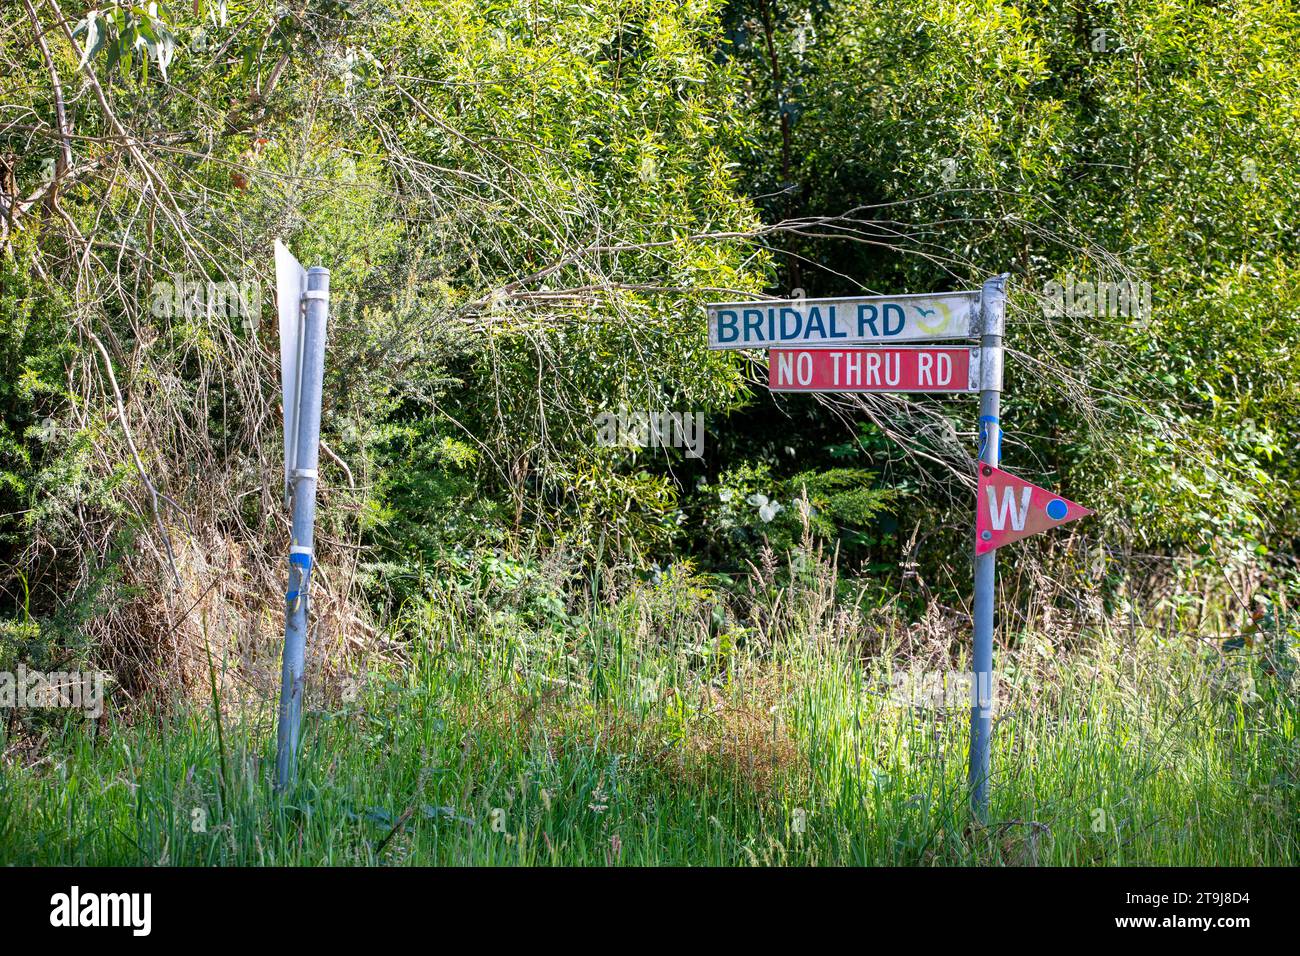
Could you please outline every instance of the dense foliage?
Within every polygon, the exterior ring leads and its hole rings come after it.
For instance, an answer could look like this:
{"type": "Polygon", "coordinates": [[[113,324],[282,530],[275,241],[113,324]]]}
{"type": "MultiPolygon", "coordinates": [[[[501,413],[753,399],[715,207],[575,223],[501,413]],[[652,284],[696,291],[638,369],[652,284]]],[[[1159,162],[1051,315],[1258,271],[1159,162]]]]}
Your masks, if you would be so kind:
{"type": "Polygon", "coordinates": [[[1300,26],[1290,3],[1103,2],[914,4],[903,0],[823,5],[755,0],[734,5],[730,18],[755,105],[769,118],[759,138],[741,142],[751,186],[771,219],[856,213],[826,229],[801,231],[784,243],[786,281],[813,294],[847,293],[857,288],[922,291],[970,284],[973,272],[1013,272],[1006,421],[1012,436],[1006,459],[1101,505],[1112,528],[1147,546],[1249,542],[1290,552],[1297,530],[1294,518],[1297,378],[1293,358],[1300,329],[1296,276],[1296,108],[1300,77],[1290,60],[1300,26]],[[1047,283],[1147,283],[1152,308],[1119,315],[1082,305],[1077,315],[1054,314],[1047,283]]]}
{"type": "Polygon", "coordinates": [[[1290,4],[1071,0],[1063,4],[607,0],[592,3],[340,0],[198,2],[194,5],[26,0],[3,10],[0,216],[0,535],[6,658],[79,656],[129,630],[127,653],[150,654],[139,608],[155,607],[169,628],[199,605],[224,567],[247,568],[249,615],[273,606],[284,540],[270,242],[281,235],[303,261],[329,265],[334,293],[326,394],[322,553],[326,586],[355,615],[395,615],[435,579],[472,575],[506,556],[566,587],[614,566],[645,575],[682,558],[731,575],[762,553],[827,545],[852,569],[892,582],[943,568],[949,595],[965,590],[951,557],[966,548],[973,407],[960,400],[773,401],[748,358],[704,349],[703,302],[758,293],[942,290],[1012,272],[1006,458],[1019,471],[1098,507],[1088,544],[1270,563],[1284,570],[1297,535],[1297,198],[1297,18],[1290,4]],[[627,409],[704,415],[705,455],[597,441],[598,416],[627,409]],[[1149,314],[1053,313],[1050,284],[1149,283],[1149,314]],[[215,303],[212,282],[242,291],[215,303]]]}

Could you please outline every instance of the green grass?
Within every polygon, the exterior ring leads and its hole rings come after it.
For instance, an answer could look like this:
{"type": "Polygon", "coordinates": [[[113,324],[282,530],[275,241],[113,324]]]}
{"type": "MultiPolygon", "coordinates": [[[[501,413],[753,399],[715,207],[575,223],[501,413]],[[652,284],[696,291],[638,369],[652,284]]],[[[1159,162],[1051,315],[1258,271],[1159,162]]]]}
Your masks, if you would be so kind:
{"type": "Polygon", "coordinates": [[[35,748],[10,739],[0,782],[0,862],[8,864],[128,864],[1029,865],[1295,865],[1300,859],[1300,755],[1293,688],[1269,678],[1244,695],[1235,678],[1259,668],[1249,654],[1230,658],[1189,637],[1088,635],[1070,652],[1024,634],[998,653],[1001,705],[995,730],[993,795],[989,826],[972,826],[965,787],[968,711],[901,705],[890,692],[890,665],[919,657],[902,651],[905,628],[867,654],[865,637],[810,601],[791,601],[749,632],[715,638],[677,601],[651,594],[553,629],[535,629],[446,600],[431,601],[405,632],[413,636],[409,660],[379,669],[355,701],[308,714],[298,790],[281,799],[272,790],[274,711],[223,717],[220,736],[212,705],[184,704],[166,719],[113,722],[97,736],[72,718],[35,748]]]}

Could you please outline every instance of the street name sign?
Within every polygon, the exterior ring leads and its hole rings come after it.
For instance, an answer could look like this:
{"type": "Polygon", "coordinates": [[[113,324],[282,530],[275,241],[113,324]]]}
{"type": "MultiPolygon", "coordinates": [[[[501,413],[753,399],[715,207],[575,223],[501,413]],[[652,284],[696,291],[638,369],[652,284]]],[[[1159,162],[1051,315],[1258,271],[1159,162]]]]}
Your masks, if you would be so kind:
{"type": "Polygon", "coordinates": [[[896,342],[949,340],[973,338],[979,335],[979,291],[930,294],[718,303],[707,305],[709,349],[751,349],[783,346],[832,347],[864,343],[892,344],[896,342]]]}
{"type": "Polygon", "coordinates": [[[813,348],[797,349],[772,348],[769,352],[769,389],[782,392],[975,392],[980,388],[980,348],[967,346],[941,347],[926,346],[898,347],[877,346],[840,349],[813,348]]]}

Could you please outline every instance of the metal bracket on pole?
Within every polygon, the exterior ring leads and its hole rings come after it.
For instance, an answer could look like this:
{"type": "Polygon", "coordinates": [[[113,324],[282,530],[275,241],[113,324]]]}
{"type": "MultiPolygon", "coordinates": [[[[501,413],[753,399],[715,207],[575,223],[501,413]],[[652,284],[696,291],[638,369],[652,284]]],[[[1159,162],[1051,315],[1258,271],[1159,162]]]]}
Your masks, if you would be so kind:
{"type": "MultiPolygon", "coordinates": [[[[988,818],[992,709],[994,696],[993,646],[996,550],[975,556],[973,612],[974,630],[972,665],[971,733],[969,783],[972,812],[982,823],[988,818]]],[[[980,302],[981,352],[979,447],[977,467],[999,467],[1001,440],[1000,402],[1003,366],[1003,336],[1005,321],[1005,288],[1008,274],[987,279],[982,288],[980,302]]],[[[977,500],[977,508],[984,505],[977,500]]]]}
{"type": "Polygon", "coordinates": [[[1004,351],[1000,346],[988,352],[981,352],[980,373],[980,390],[1001,393],[1002,389],[1004,351]]]}

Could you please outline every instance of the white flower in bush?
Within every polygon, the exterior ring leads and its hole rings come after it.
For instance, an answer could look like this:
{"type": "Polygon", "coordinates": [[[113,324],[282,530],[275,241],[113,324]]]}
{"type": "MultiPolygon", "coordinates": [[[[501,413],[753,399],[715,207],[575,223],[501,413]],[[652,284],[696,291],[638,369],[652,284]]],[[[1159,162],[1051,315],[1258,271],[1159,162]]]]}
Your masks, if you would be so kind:
{"type": "Polygon", "coordinates": [[[764,494],[756,493],[749,496],[747,500],[749,504],[758,508],[760,518],[766,523],[771,521],[777,513],[783,510],[783,506],[775,501],[770,501],[764,494]]]}

